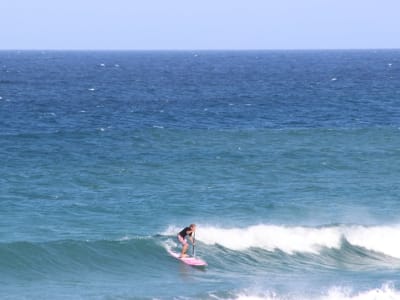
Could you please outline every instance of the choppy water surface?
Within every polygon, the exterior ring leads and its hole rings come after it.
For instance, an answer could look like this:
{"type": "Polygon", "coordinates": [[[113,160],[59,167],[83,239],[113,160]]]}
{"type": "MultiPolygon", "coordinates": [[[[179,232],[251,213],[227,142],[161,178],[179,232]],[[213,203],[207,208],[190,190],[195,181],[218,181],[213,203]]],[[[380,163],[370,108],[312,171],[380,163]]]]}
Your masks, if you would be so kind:
{"type": "Polygon", "coordinates": [[[0,52],[0,297],[7,299],[356,299],[400,299],[400,209],[398,180],[400,173],[400,51],[163,52],[0,52]],[[204,271],[183,265],[168,255],[167,248],[178,249],[176,233],[189,223],[198,223],[196,253],[210,264],[204,271]]]}

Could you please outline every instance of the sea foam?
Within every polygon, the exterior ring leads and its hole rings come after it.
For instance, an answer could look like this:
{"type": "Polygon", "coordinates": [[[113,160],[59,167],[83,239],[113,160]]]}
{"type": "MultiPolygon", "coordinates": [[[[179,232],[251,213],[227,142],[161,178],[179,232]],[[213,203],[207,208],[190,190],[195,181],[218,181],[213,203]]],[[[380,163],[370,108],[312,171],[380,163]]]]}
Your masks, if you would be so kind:
{"type": "MultiPolygon", "coordinates": [[[[213,226],[206,226],[199,225],[196,234],[196,239],[208,245],[220,245],[231,250],[242,251],[252,248],[260,248],[269,251],[279,250],[289,254],[300,252],[319,254],[321,249],[328,248],[339,249],[345,240],[353,246],[362,247],[370,251],[378,252],[396,258],[400,258],[400,225],[386,226],[374,226],[346,225],[313,227],[270,225],[261,224],[242,228],[225,228],[213,226]]],[[[172,235],[178,232],[179,228],[170,226],[164,234],[172,235]]]]}
{"type": "Polygon", "coordinates": [[[343,287],[334,287],[330,289],[322,295],[318,296],[296,295],[281,295],[274,292],[258,293],[239,292],[239,293],[230,299],[239,300],[394,300],[400,299],[400,291],[395,289],[391,284],[385,284],[381,287],[364,291],[354,292],[351,288],[343,287]]]}
{"type": "Polygon", "coordinates": [[[380,288],[378,288],[356,293],[354,293],[345,288],[336,287],[331,289],[326,296],[324,296],[319,300],[389,300],[400,299],[400,291],[397,290],[389,284],[385,284],[380,288]]]}

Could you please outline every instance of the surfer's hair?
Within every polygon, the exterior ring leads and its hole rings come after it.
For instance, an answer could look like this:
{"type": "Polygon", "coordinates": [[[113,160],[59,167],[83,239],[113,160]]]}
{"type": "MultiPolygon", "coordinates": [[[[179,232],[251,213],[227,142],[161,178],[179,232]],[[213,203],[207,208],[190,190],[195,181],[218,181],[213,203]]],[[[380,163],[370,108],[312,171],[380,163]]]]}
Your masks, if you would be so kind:
{"type": "Polygon", "coordinates": [[[190,228],[196,227],[196,224],[190,224],[190,228]]]}

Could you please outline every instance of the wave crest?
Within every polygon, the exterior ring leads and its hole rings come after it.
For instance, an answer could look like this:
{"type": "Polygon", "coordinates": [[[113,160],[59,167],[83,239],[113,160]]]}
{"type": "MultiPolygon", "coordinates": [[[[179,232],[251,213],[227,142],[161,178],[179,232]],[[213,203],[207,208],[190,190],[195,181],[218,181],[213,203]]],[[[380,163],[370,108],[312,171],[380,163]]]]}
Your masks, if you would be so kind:
{"type": "MultiPolygon", "coordinates": [[[[304,227],[298,226],[294,227],[274,225],[266,225],[262,224],[243,228],[224,228],[212,226],[199,226],[196,235],[196,239],[208,245],[219,245],[232,250],[243,251],[252,248],[260,248],[269,251],[274,251],[279,250],[289,254],[300,252],[318,254],[323,248],[341,249],[344,240],[353,246],[360,247],[389,256],[396,258],[400,258],[400,225],[388,226],[377,226],[345,225],[314,227],[304,227]]],[[[179,230],[179,228],[170,226],[164,234],[175,235],[179,230]]]]}

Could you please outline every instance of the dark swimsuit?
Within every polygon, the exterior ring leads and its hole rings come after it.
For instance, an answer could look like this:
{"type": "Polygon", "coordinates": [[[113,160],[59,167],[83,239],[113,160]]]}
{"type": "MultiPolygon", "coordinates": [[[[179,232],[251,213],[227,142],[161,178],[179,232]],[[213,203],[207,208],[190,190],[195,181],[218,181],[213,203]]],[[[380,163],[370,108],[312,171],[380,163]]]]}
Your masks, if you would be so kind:
{"type": "Polygon", "coordinates": [[[190,231],[191,229],[190,227],[185,227],[181,232],[180,230],[179,234],[184,240],[186,236],[187,235],[192,236],[192,232],[193,233],[192,231],[190,234],[187,234],[187,231],[190,231]]]}

